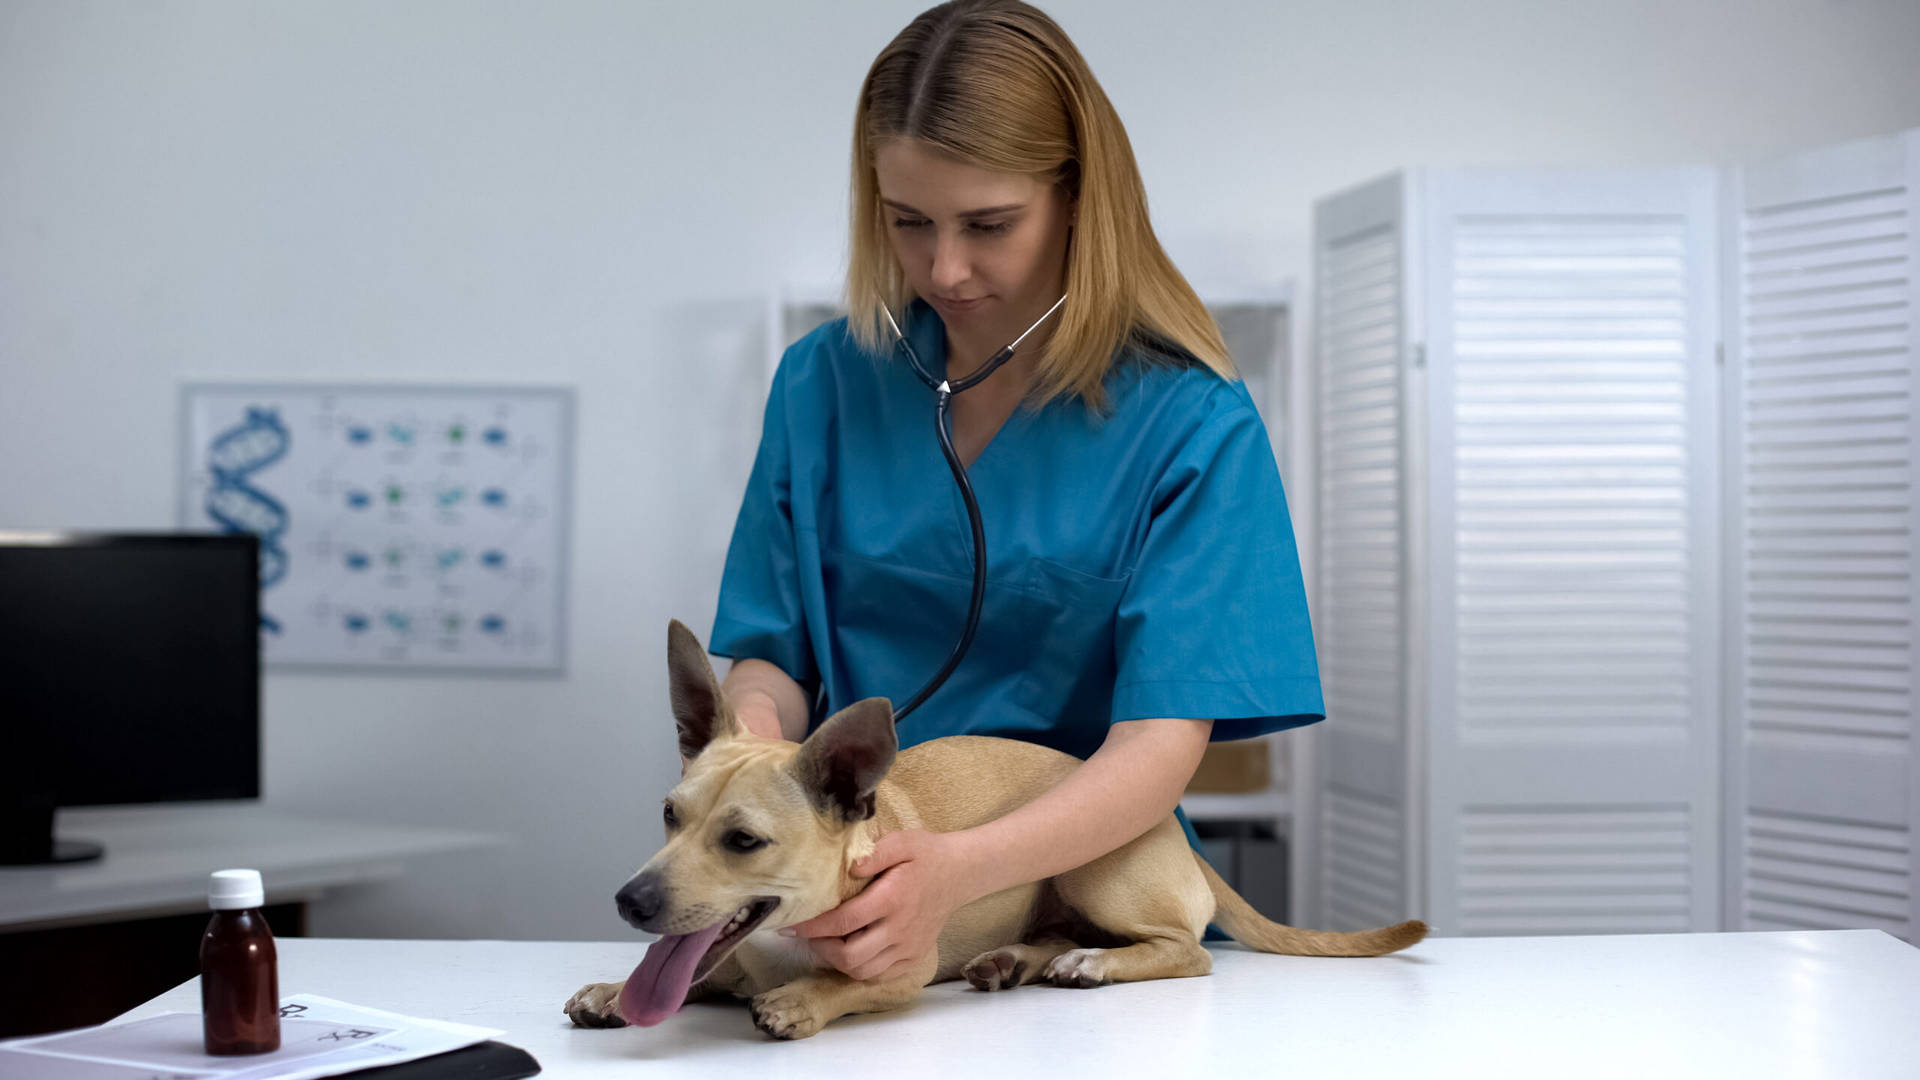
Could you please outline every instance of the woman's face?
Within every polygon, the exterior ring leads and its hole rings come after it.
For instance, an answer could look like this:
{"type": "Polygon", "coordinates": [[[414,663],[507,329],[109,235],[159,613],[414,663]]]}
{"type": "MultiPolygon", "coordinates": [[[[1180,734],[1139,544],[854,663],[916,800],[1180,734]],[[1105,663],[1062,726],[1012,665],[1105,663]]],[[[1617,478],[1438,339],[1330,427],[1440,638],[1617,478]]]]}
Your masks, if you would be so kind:
{"type": "Polygon", "coordinates": [[[876,154],[875,169],[893,249],[913,290],[936,309],[949,330],[1012,340],[1060,297],[1074,204],[1058,185],[1023,174],[990,171],[962,163],[915,140],[899,139],[885,143],[876,154]]]}

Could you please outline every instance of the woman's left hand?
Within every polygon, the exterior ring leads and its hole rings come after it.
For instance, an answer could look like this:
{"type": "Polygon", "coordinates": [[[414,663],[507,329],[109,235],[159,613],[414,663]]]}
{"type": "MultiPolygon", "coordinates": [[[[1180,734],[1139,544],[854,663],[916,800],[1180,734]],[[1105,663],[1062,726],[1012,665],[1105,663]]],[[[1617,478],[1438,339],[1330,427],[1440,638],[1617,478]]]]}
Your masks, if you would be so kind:
{"type": "Polygon", "coordinates": [[[865,980],[898,976],[936,948],[938,935],[951,913],[971,898],[971,869],[953,835],[914,829],[882,835],[873,852],[853,866],[855,876],[874,878],[861,893],[823,914],[780,932],[806,939],[819,957],[853,979],[865,980]]]}

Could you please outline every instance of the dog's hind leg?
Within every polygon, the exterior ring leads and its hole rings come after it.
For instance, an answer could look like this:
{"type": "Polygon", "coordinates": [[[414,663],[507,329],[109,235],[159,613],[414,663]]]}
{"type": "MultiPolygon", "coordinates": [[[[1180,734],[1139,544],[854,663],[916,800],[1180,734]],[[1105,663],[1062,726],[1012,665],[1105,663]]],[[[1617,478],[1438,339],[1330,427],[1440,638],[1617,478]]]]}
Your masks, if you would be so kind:
{"type": "Polygon", "coordinates": [[[1173,936],[1145,940],[1123,947],[1074,949],[1061,953],[1049,962],[1041,976],[1058,987],[1089,988],[1113,983],[1207,975],[1211,969],[1211,955],[1192,937],[1180,933],[1173,936]]]}
{"type": "Polygon", "coordinates": [[[1198,942],[1213,911],[1213,897],[1188,847],[1178,821],[1170,816],[1143,835],[1089,864],[1055,877],[1050,883],[1062,903],[1099,933],[1082,939],[1116,948],[1076,948],[1055,956],[1039,976],[1060,986],[1089,987],[1110,983],[1205,975],[1211,971],[1211,956],[1198,942]]]}
{"type": "Polygon", "coordinates": [[[977,989],[985,991],[1008,989],[1039,980],[1042,972],[1054,958],[1076,948],[1076,943],[1063,938],[1052,937],[1032,943],[1007,945],[982,954],[971,961],[961,973],[977,989]]]}

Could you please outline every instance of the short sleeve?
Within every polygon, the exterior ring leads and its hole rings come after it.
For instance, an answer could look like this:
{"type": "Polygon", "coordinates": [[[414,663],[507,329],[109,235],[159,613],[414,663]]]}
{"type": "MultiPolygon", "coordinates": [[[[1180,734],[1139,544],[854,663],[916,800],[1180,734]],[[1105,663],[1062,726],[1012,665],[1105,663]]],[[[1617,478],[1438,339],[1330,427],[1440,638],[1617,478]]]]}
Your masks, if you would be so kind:
{"type": "Polygon", "coordinates": [[[772,663],[804,686],[817,683],[817,673],[803,611],[791,488],[792,465],[787,398],[790,365],[783,362],[776,373],[765,413],[762,436],[730,542],[723,573],[715,625],[708,644],[709,652],[736,660],[757,659],[772,663]]]}
{"type": "Polygon", "coordinates": [[[1214,741],[1248,738],[1319,721],[1325,714],[1301,568],[1283,487],[1264,425],[1250,406],[1221,411],[1202,424],[1156,481],[1145,537],[1117,611],[1115,646],[1117,675],[1112,721],[1165,717],[1214,720],[1214,741]]]}

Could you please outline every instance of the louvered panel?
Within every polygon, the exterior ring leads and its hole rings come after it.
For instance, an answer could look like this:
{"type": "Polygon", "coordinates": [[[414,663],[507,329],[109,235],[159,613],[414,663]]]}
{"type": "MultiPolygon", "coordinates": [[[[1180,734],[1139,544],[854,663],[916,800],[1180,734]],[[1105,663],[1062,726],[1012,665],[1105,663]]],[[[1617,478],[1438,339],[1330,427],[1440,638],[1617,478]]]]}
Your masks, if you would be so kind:
{"type": "Polygon", "coordinates": [[[1472,935],[1682,931],[1688,929],[1694,888],[1689,813],[1686,807],[1625,805],[1580,807],[1467,807],[1462,816],[1462,851],[1458,866],[1463,932],[1472,935]]]}
{"type": "Polygon", "coordinates": [[[1910,315],[1907,294],[1909,236],[1904,187],[1887,188],[1747,210],[1745,217],[1743,332],[1749,366],[1742,399],[1746,445],[1744,606],[1749,644],[1744,688],[1746,721],[1755,729],[1811,732],[1870,739],[1906,739],[1911,729],[1912,540],[1910,315]],[[1793,639],[1767,648],[1761,635],[1793,639]],[[1875,629],[1879,637],[1864,645],[1858,637],[1875,629]]]}
{"type": "Polygon", "coordinates": [[[1319,273],[1322,436],[1322,564],[1324,641],[1322,679],[1330,714],[1352,730],[1381,738],[1397,738],[1401,727],[1401,600],[1400,523],[1399,241],[1392,229],[1378,228],[1338,239],[1323,250],[1319,273]]]}
{"type": "Polygon", "coordinates": [[[1912,137],[1859,141],[1741,171],[1736,285],[1738,304],[1732,484],[1737,626],[1733,705],[1746,779],[1733,872],[1733,912],[1747,929],[1881,927],[1906,937],[1912,931],[1914,862],[1910,845],[1914,792],[1914,526],[1913,147],[1912,137]]]}
{"type": "Polygon", "coordinates": [[[1319,478],[1316,638],[1328,721],[1316,735],[1315,775],[1321,786],[1314,820],[1301,823],[1304,876],[1300,898],[1318,924],[1355,929],[1392,923],[1409,916],[1407,808],[1407,615],[1404,411],[1407,290],[1403,227],[1406,194],[1401,176],[1391,176],[1318,202],[1314,218],[1315,341],[1319,478]]]}
{"type": "Polygon", "coordinates": [[[1707,170],[1446,171],[1436,175],[1427,267],[1437,284],[1430,316],[1431,535],[1435,538],[1431,601],[1435,700],[1431,744],[1433,918],[1443,933],[1498,934],[1680,931],[1711,928],[1714,771],[1708,749],[1717,704],[1709,554],[1712,537],[1714,260],[1713,177],[1707,170]]]}
{"type": "Polygon", "coordinates": [[[1748,880],[1744,900],[1746,917],[1753,928],[1826,929],[1878,928],[1907,939],[1911,934],[1911,838],[1908,829],[1867,822],[1833,820],[1777,813],[1754,812],[1747,814],[1745,846],[1748,880]]]}
{"type": "Polygon", "coordinates": [[[1328,789],[1323,821],[1322,850],[1327,853],[1327,868],[1322,877],[1324,911],[1328,913],[1330,929],[1355,930],[1390,924],[1404,918],[1402,825],[1394,806],[1355,790],[1334,786],[1328,789]]]}
{"type": "Polygon", "coordinates": [[[1459,222],[1455,232],[1454,381],[1457,576],[1458,708],[1463,733],[1539,729],[1685,727],[1691,676],[1685,648],[1652,654],[1640,646],[1648,636],[1684,644],[1688,631],[1687,380],[1676,359],[1686,354],[1684,220],[1652,217],[1601,221],[1479,218],[1459,222]],[[1498,629],[1528,618],[1583,636],[1584,656],[1548,663],[1526,641],[1496,636],[1498,629]],[[1548,495],[1570,509],[1529,508],[1521,525],[1514,514],[1487,519],[1487,507],[1526,490],[1548,495]],[[1612,638],[1588,637],[1595,621],[1612,625],[1612,638]]]}
{"type": "Polygon", "coordinates": [[[1639,641],[1650,636],[1683,643],[1687,633],[1686,378],[1666,357],[1684,355],[1682,222],[1649,220],[1614,223],[1478,221],[1455,232],[1455,268],[1463,296],[1455,308],[1455,479],[1457,483],[1457,704],[1462,731],[1687,726],[1691,687],[1686,650],[1646,654],[1639,641]],[[1571,627],[1602,619],[1624,631],[1611,640],[1585,640],[1582,655],[1553,664],[1528,645],[1487,634],[1529,615],[1571,627]],[[1533,509],[1524,526],[1476,527],[1483,503],[1518,490],[1549,492],[1573,509],[1533,509]],[[1535,286],[1552,280],[1579,304],[1557,312],[1535,295],[1521,306],[1491,286],[1517,277],[1535,286]],[[1612,287],[1610,300],[1581,295],[1597,278],[1612,287]],[[1527,357],[1535,363],[1483,363],[1487,356],[1527,357]],[[1637,283],[1614,277],[1628,266],[1642,275],[1637,283]],[[1589,356],[1591,368],[1550,357],[1589,356]],[[1554,371],[1527,371],[1550,362],[1554,371]]]}

